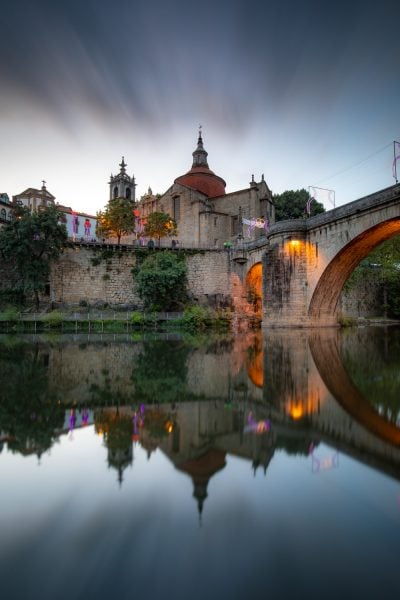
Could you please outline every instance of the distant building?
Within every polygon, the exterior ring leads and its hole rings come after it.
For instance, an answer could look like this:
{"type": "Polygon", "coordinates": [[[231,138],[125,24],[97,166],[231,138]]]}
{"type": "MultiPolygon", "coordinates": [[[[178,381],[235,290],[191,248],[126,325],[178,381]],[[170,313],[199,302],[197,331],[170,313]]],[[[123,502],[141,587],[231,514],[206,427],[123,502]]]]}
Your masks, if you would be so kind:
{"type": "MultiPolygon", "coordinates": [[[[134,206],[138,221],[137,233],[141,234],[149,214],[156,211],[168,213],[177,223],[178,231],[175,241],[184,246],[222,247],[233,242],[242,234],[250,240],[264,234],[269,225],[275,223],[275,211],[271,192],[262,176],[259,182],[255,181],[253,175],[249,187],[226,194],[224,179],[214,173],[209,167],[207,158],[208,154],[204,148],[202,135],[200,130],[196,148],[192,154],[193,160],[191,169],[186,173],[176,178],[173,184],[164,194],[155,196],[150,189],[134,206]]],[[[171,245],[171,239],[163,239],[162,245],[171,245]]]]}
{"type": "Polygon", "coordinates": [[[126,172],[127,165],[124,160],[123,156],[120,165],[120,172],[115,176],[111,173],[109,184],[110,192],[109,196],[109,200],[120,198],[123,198],[131,200],[135,203],[135,190],[136,186],[134,174],[131,178],[126,172]]]}
{"type": "Polygon", "coordinates": [[[63,206],[57,203],[56,208],[60,211],[61,215],[60,221],[65,224],[69,238],[75,241],[97,241],[98,239],[96,232],[97,220],[95,216],[82,212],[75,211],[70,207],[63,206]]]}
{"type": "Polygon", "coordinates": [[[11,220],[12,209],[12,205],[8,195],[7,193],[0,193],[0,226],[5,224],[11,220]]]}
{"type": "Polygon", "coordinates": [[[19,194],[13,196],[13,203],[17,205],[24,206],[29,209],[35,211],[41,207],[54,206],[55,204],[55,197],[47,190],[45,185],[46,181],[43,181],[43,184],[40,190],[33,188],[28,188],[23,192],[19,194]]]}
{"type": "Polygon", "coordinates": [[[45,185],[45,180],[40,190],[33,188],[29,188],[23,192],[13,196],[13,203],[9,205],[11,211],[14,205],[20,205],[35,211],[48,206],[55,206],[60,212],[60,222],[64,223],[66,227],[68,236],[70,239],[78,241],[97,241],[96,229],[97,219],[95,216],[82,212],[75,211],[70,207],[65,206],[55,203],[55,196],[48,191],[45,185]]]}

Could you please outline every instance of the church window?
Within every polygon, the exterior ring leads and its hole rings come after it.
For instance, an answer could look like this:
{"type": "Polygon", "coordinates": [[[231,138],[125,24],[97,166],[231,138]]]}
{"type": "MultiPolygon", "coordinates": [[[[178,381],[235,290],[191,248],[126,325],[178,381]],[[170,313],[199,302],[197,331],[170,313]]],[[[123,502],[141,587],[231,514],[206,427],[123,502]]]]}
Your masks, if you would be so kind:
{"type": "Polygon", "coordinates": [[[126,194],[125,192],[126,199],[131,199],[131,190],[128,186],[126,189],[126,194]]]}
{"type": "Polygon", "coordinates": [[[113,197],[115,200],[118,196],[118,188],[116,185],[113,190],[113,197]]]}
{"type": "Polygon", "coordinates": [[[3,207],[3,209],[1,209],[0,214],[0,219],[5,221],[6,219],[6,211],[3,207]]]}
{"type": "Polygon", "coordinates": [[[232,235],[237,235],[238,233],[238,223],[239,221],[238,216],[234,216],[233,218],[232,216],[232,226],[231,231],[232,229],[232,235]]]}
{"type": "Polygon", "coordinates": [[[180,217],[180,196],[175,196],[173,199],[173,217],[175,221],[179,221],[180,217]]]}

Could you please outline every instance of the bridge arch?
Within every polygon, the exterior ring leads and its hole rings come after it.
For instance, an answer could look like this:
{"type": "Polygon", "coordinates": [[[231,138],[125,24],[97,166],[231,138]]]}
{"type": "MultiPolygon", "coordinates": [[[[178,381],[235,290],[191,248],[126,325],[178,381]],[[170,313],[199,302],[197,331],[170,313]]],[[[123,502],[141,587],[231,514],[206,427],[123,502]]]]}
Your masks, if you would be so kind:
{"type": "Polygon", "coordinates": [[[245,281],[246,288],[248,301],[253,305],[255,312],[261,311],[262,305],[262,262],[255,262],[251,267],[247,273],[245,281]]]}
{"type": "Polygon", "coordinates": [[[298,327],[333,326],[338,324],[338,309],[340,294],[346,281],[359,262],[369,254],[373,248],[400,232],[400,183],[322,214],[310,218],[279,222],[271,226],[266,238],[263,266],[265,273],[263,286],[264,296],[269,300],[263,304],[263,325],[267,327],[293,326],[298,327]]]}
{"type": "Polygon", "coordinates": [[[378,224],[366,230],[352,240],[337,253],[324,270],[319,279],[311,298],[308,313],[310,320],[321,320],[337,316],[340,297],[343,287],[348,278],[359,263],[377,246],[383,242],[400,233],[400,218],[395,218],[378,224]]]}

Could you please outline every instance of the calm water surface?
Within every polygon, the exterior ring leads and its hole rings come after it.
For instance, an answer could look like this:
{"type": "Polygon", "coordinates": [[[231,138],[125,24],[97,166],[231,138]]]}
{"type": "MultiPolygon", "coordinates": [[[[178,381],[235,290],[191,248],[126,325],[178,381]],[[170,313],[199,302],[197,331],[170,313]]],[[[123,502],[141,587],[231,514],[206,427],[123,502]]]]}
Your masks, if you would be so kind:
{"type": "Polygon", "coordinates": [[[387,598],[400,598],[400,328],[366,328],[346,331],[281,331],[221,336],[185,337],[169,335],[161,339],[138,336],[0,338],[0,594],[6,599],[169,598],[387,598]]]}

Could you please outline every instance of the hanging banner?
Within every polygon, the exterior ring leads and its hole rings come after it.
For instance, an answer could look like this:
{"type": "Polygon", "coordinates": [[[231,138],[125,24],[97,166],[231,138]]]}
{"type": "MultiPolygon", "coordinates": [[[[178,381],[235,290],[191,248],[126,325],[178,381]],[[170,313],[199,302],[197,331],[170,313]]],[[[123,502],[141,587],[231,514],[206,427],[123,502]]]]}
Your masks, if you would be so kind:
{"type": "Polygon", "coordinates": [[[247,234],[250,238],[255,228],[263,229],[267,231],[269,227],[269,224],[268,219],[258,218],[252,218],[250,219],[242,218],[242,222],[243,224],[248,226],[247,234]]]}

